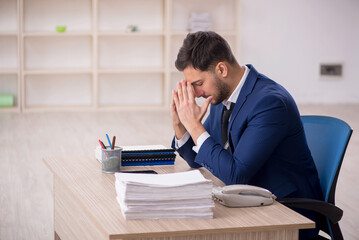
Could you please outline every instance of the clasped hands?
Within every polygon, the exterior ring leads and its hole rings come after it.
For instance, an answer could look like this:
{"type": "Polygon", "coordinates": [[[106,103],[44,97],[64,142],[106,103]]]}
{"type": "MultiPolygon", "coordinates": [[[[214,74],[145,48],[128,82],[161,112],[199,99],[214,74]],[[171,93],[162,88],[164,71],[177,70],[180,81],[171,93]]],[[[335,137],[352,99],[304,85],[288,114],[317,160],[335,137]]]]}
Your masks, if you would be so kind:
{"type": "Polygon", "coordinates": [[[208,97],[202,106],[197,105],[195,98],[195,92],[192,84],[184,80],[177,83],[177,90],[172,90],[172,99],[170,109],[172,120],[173,127],[175,131],[176,138],[178,139],[182,138],[186,131],[190,134],[196,145],[197,143],[197,139],[202,133],[206,131],[201,122],[201,121],[205,114],[212,99],[212,96],[208,97]]]}

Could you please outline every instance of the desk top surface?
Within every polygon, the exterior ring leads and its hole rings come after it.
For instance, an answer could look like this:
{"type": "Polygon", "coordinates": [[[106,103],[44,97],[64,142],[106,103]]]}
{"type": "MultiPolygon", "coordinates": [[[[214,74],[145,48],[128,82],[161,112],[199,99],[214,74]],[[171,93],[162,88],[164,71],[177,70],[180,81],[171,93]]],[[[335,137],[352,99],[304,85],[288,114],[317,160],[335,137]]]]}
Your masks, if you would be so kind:
{"type": "MultiPolygon", "coordinates": [[[[78,201],[85,208],[92,219],[96,219],[99,226],[109,235],[113,237],[129,238],[146,237],[156,237],[165,232],[173,235],[194,234],[228,233],[235,232],[239,229],[242,231],[265,231],[283,229],[295,229],[314,228],[315,224],[310,220],[293,211],[277,202],[269,206],[246,208],[227,208],[215,202],[214,219],[189,219],[167,220],[125,220],[123,216],[119,205],[116,199],[115,182],[114,174],[105,174],[101,172],[101,165],[95,158],[83,157],[50,158],[44,158],[44,162],[53,173],[55,177],[63,183],[74,196],[74,201],[78,201]]],[[[159,173],[166,173],[192,170],[182,158],[177,157],[175,165],[163,166],[129,167],[123,167],[123,170],[128,170],[153,169],[159,173]]],[[[214,186],[223,186],[224,184],[205,169],[201,168],[200,170],[205,177],[212,180],[214,186]]]]}

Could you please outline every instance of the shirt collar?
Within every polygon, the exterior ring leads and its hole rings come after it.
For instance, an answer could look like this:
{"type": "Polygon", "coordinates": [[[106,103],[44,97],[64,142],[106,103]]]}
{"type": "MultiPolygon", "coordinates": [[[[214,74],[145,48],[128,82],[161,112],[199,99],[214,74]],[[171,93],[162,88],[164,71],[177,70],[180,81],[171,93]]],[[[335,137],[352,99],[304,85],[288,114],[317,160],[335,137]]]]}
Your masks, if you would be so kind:
{"type": "Polygon", "coordinates": [[[231,103],[236,103],[237,99],[242,88],[247,77],[249,72],[249,68],[245,65],[244,64],[245,70],[245,71],[239,83],[231,95],[228,99],[223,101],[222,103],[228,110],[230,107],[231,103]]]}

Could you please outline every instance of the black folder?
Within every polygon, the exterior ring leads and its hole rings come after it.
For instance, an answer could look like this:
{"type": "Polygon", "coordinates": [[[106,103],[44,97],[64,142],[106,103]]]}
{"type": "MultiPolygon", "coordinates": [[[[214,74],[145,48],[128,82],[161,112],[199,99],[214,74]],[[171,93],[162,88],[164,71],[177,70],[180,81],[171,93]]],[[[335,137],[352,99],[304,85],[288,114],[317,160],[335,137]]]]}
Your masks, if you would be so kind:
{"type": "Polygon", "coordinates": [[[145,146],[141,149],[139,146],[134,149],[125,147],[122,152],[122,166],[134,166],[157,165],[173,165],[176,157],[175,150],[171,148],[167,148],[163,146],[157,146],[150,147],[152,146],[145,146]]]}

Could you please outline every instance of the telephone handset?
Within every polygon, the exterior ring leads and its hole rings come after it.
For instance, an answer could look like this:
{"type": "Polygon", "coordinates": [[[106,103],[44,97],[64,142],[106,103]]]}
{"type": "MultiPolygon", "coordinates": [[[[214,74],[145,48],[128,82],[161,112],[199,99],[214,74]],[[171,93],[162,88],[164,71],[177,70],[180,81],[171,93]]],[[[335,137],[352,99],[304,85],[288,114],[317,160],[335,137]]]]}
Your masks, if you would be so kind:
{"type": "Polygon", "coordinates": [[[276,196],[266,189],[259,187],[250,185],[238,184],[230,185],[222,187],[215,187],[212,191],[212,195],[213,199],[217,201],[221,204],[225,206],[232,207],[248,207],[269,205],[273,203],[276,198],[276,196]]]}

